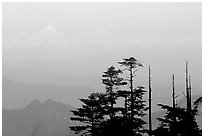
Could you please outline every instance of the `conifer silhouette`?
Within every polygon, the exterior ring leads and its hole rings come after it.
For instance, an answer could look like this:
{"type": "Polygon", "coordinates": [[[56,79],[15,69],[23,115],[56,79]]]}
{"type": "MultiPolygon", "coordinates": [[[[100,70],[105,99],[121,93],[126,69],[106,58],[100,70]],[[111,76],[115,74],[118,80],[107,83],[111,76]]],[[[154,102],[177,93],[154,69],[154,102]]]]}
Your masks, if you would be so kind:
{"type": "Polygon", "coordinates": [[[193,105],[193,109],[192,110],[191,99],[191,80],[189,79],[188,72],[188,62],[186,62],[186,104],[187,104],[186,108],[182,107],[179,106],[175,104],[175,97],[174,78],[174,74],[173,77],[173,90],[172,97],[173,103],[172,107],[167,105],[162,104],[158,104],[158,106],[161,106],[161,108],[167,111],[165,116],[163,117],[165,118],[158,118],[158,119],[160,122],[160,126],[156,129],[153,132],[154,135],[158,135],[177,136],[192,136],[201,135],[201,131],[198,127],[198,125],[196,121],[196,117],[198,114],[198,107],[199,105],[202,101],[202,97],[198,98],[194,103],[193,105]]]}
{"type": "Polygon", "coordinates": [[[146,100],[145,102],[142,98],[146,91],[145,92],[144,87],[140,86],[139,86],[135,89],[133,85],[133,79],[136,75],[136,71],[138,70],[138,67],[143,67],[143,66],[140,61],[137,60],[133,57],[131,57],[127,59],[123,59],[123,61],[119,62],[118,63],[123,67],[124,67],[123,71],[126,71],[126,69],[129,73],[129,77],[126,77],[129,79],[126,79],[130,86],[130,89],[125,91],[121,91],[124,93],[125,97],[125,101],[126,115],[127,113],[126,119],[126,123],[128,127],[130,130],[130,135],[142,135],[143,132],[144,134],[143,125],[147,123],[141,119],[145,114],[144,112],[148,109],[147,108],[145,104],[146,100]]]}
{"type": "Polygon", "coordinates": [[[100,129],[100,125],[104,118],[104,106],[106,102],[105,98],[105,94],[99,93],[93,93],[86,99],[80,99],[81,103],[82,101],[83,103],[82,107],[77,109],[78,110],[71,110],[72,113],[73,111],[74,117],[71,117],[71,120],[81,122],[82,125],[75,126],[71,126],[70,128],[73,132],[74,130],[76,134],[86,135],[90,135],[94,136],[95,135],[99,135],[100,129]]]}
{"type": "Polygon", "coordinates": [[[124,79],[119,76],[122,72],[120,69],[116,69],[115,67],[111,66],[111,67],[107,69],[108,70],[104,72],[102,76],[102,81],[105,86],[107,98],[108,103],[109,105],[110,103],[110,107],[108,104],[108,107],[107,111],[110,117],[110,119],[114,119],[113,118],[115,115],[117,111],[117,108],[114,108],[114,104],[116,104],[116,101],[118,97],[118,86],[122,85],[126,85],[127,83],[122,80],[124,79]]]}

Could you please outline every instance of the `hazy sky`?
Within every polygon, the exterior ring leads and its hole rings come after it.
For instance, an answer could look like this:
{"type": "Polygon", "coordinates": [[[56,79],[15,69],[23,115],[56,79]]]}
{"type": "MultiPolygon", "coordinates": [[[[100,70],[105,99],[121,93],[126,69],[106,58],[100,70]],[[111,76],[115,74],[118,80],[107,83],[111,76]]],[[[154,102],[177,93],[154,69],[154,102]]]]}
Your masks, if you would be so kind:
{"type": "Polygon", "coordinates": [[[133,36],[145,41],[156,39],[160,40],[163,39],[174,39],[180,37],[192,36],[199,37],[201,34],[201,3],[3,3],[3,34],[12,33],[27,32],[32,33],[40,31],[41,29],[50,24],[54,25],[58,29],[67,35],[72,35],[81,32],[91,31],[99,28],[108,30],[118,36],[133,36]]]}
{"type": "Polygon", "coordinates": [[[81,75],[85,78],[90,77],[82,85],[90,85],[90,87],[93,81],[101,85],[101,78],[102,72],[112,65],[117,65],[118,61],[131,56],[141,60],[145,66],[138,72],[137,79],[137,83],[147,86],[147,77],[148,65],[150,64],[152,68],[152,76],[154,88],[164,85],[171,85],[171,77],[172,73],[176,73],[176,84],[184,84],[185,71],[185,61],[188,60],[190,65],[190,71],[192,78],[193,86],[201,87],[202,73],[202,7],[201,3],[87,3],[3,3],[2,8],[3,52],[3,67],[7,67],[7,73],[3,73],[3,77],[8,77],[7,74],[14,80],[19,80],[32,83],[38,83],[67,84],[71,83],[71,80],[67,82],[67,78],[60,79],[59,75],[67,74],[76,79],[76,74],[80,79],[81,75]],[[20,74],[18,70],[25,76],[17,77],[16,74],[20,74]],[[8,68],[14,68],[15,72],[9,71],[8,68]],[[26,71],[31,73],[26,76],[26,71]],[[37,73],[40,77],[38,79],[37,73]]]}

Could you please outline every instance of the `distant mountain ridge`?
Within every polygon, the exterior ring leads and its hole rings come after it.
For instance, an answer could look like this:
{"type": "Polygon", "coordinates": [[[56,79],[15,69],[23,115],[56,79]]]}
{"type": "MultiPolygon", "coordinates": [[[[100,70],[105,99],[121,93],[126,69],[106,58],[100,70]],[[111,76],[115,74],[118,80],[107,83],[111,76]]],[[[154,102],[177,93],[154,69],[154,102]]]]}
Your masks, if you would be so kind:
{"type": "Polygon", "coordinates": [[[43,103],[41,103],[37,100],[32,101],[31,103],[24,108],[19,110],[14,109],[12,110],[2,110],[2,135],[5,136],[57,136],[61,136],[74,135],[74,133],[73,132],[69,130],[69,126],[74,124],[74,122],[70,121],[70,117],[73,114],[69,111],[74,109],[73,107],[57,102],[54,101],[49,99],[50,100],[47,100],[43,103]]]}
{"type": "Polygon", "coordinates": [[[21,109],[23,108],[34,100],[38,99],[41,103],[49,99],[67,104],[72,106],[77,107],[81,105],[81,102],[77,99],[87,97],[88,94],[93,92],[95,91],[91,88],[86,86],[70,87],[66,87],[51,85],[36,85],[24,84],[16,82],[11,80],[5,79],[3,77],[2,82],[2,105],[3,109],[21,109]]]}

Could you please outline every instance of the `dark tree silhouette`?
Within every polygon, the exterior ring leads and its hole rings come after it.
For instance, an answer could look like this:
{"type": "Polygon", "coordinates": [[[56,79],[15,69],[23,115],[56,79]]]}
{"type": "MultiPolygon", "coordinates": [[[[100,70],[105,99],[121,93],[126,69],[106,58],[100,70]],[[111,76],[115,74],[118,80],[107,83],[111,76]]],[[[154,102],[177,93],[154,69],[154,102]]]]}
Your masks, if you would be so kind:
{"type": "Polygon", "coordinates": [[[110,118],[110,119],[114,119],[113,118],[118,111],[118,108],[114,108],[114,104],[116,104],[116,101],[118,97],[118,86],[122,85],[126,85],[127,83],[122,80],[124,79],[118,76],[123,72],[119,69],[114,68],[116,67],[111,66],[111,67],[107,69],[107,70],[102,76],[102,81],[105,86],[106,90],[108,105],[107,106],[107,113],[109,114],[110,118]]]}
{"type": "Polygon", "coordinates": [[[182,136],[192,136],[201,135],[201,130],[199,130],[196,120],[195,121],[197,114],[198,116],[198,107],[202,100],[201,96],[200,98],[198,98],[194,103],[193,108],[192,110],[191,103],[191,90],[189,90],[188,86],[192,87],[191,86],[191,83],[188,79],[188,67],[186,62],[186,95],[187,93],[186,100],[187,106],[186,108],[180,107],[175,103],[175,97],[174,78],[174,74],[173,77],[173,88],[172,97],[173,103],[172,107],[167,105],[159,104],[157,105],[161,106],[161,108],[167,111],[165,116],[163,117],[165,118],[158,118],[158,119],[161,123],[159,127],[152,133],[155,135],[160,135],[177,136],[181,135],[182,136]],[[190,82],[190,86],[189,83],[189,81],[190,82]]]}
{"type": "Polygon", "coordinates": [[[73,132],[74,130],[76,134],[87,135],[99,135],[100,131],[100,125],[101,123],[104,119],[104,107],[106,104],[107,103],[105,94],[97,93],[93,93],[86,99],[80,99],[81,102],[83,102],[82,108],[78,108],[77,110],[71,110],[73,113],[75,117],[71,117],[71,120],[75,121],[79,121],[81,125],[75,126],[71,126],[70,128],[73,132]]]}
{"type": "Polygon", "coordinates": [[[141,62],[140,62],[133,57],[129,57],[131,58],[125,59],[124,58],[122,62],[118,62],[121,66],[125,67],[123,70],[123,72],[127,70],[129,73],[129,75],[126,79],[130,86],[130,89],[128,90],[124,90],[120,91],[125,99],[125,108],[126,114],[125,112],[126,125],[129,130],[129,135],[142,135],[143,131],[143,126],[145,123],[141,118],[146,114],[144,113],[147,109],[145,106],[145,101],[142,100],[143,96],[146,91],[145,92],[144,87],[140,86],[135,89],[133,85],[133,79],[135,76],[138,69],[138,67],[142,67],[142,66],[141,62]]]}
{"type": "Polygon", "coordinates": [[[115,67],[111,66],[107,71],[103,73],[102,78],[103,76],[102,81],[106,88],[106,92],[104,98],[105,100],[101,103],[99,104],[103,104],[103,111],[102,115],[105,119],[102,120],[98,126],[98,134],[103,135],[125,135],[123,136],[132,135],[141,135],[145,132],[143,126],[146,122],[142,120],[142,117],[146,114],[144,113],[147,109],[147,108],[145,104],[146,101],[143,100],[143,96],[145,93],[144,87],[140,86],[136,88],[134,88],[133,83],[133,77],[134,77],[138,67],[142,66],[142,64],[138,61],[132,57],[128,58],[130,59],[124,59],[125,61],[119,63],[126,68],[122,71],[128,70],[130,74],[128,81],[130,85],[130,90],[118,90],[118,86],[128,84],[127,81],[128,80],[124,81],[125,79],[119,76],[123,73],[120,69],[115,69],[115,67]],[[118,97],[124,97],[125,101],[125,107],[115,107],[116,102],[118,97]]]}
{"type": "Polygon", "coordinates": [[[127,70],[129,71],[129,75],[128,79],[130,86],[130,117],[132,121],[133,119],[133,109],[134,111],[133,106],[134,101],[133,98],[133,92],[134,88],[133,83],[133,78],[134,78],[136,74],[135,74],[138,68],[138,67],[142,67],[144,65],[140,64],[142,63],[140,62],[133,57],[128,58],[130,59],[123,59],[123,61],[122,62],[118,62],[120,65],[125,67],[126,68],[122,71],[127,70]]]}
{"type": "Polygon", "coordinates": [[[202,101],[202,98],[200,97],[194,102],[194,106],[189,116],[188,117],[190,117],[190,119],[187,119],[187,114],[188,114],[187,110],[188,109],[177,106],[176,106],[175,110],[173,107],[167,105],[159,104],[157,105],[161,106],[161,108],[167,111],[166,116],[165,114],[164,118],[158,118],[158,119],[161,123],[159,127],[155,130],[153,132],[154,135],[179,136],[197,136],[202,135],[202,133],[200,129],[199,130],[198,125],[195,119],[198,114],[198,109],[199,105],[202,101]],[[177,118],[175,123],[173,117],[177,118]],[[188,132],[190,127],[191,130],[190,133],[188,132]]]}
{"type": "Polygon", "coordinates": [[[152,133],[152,122],[151,118],[152,120],[151,115],[151,104],[152,100],[151,95],[152,95],[151,84],[151,70],[149,65],[149,132],[148,133],[151,137],[152,133]]]}
{"type": "Polygon", "coordinates": [[[194,102],[193,108],[192,110],[191,99],[191,80],[189,79],[188,72],[188,62],[186,62],[186,104],[187,104],[186,108],[180,107],[175,103],[175,97],[176,99],[175,92],[174,79],[174,75],[173,73],[172,82],[173,89],[172,94],[172,107],[167,105],[159,104],[157,105],[161,106],[161,108],[167,111],[165,116],[163,117],[165,118],[158,118],[161,124],[160,125],[153,133],[155,135],[160,135],[177,136],[181,135],[182,136],[192,136],[201,135],[201,130],[199,130],[196,120],[195,121],[197,114],[198,116],[198,107],[201,102],[202,102],[202,98],[201,97],[199,98],[194,102]]]}
{"type": "MultiPolygon", "coordinates": [[[[175,80],[174,75],[173,73],[172,80],[172,105],[173,109],[172,113],[173,121],[173,127],[176,123],[176,112],[175,114],[176,107],[176,103],[175,99],[176,101],[175,90],[175,80]]],[[[175,129],[173,129],[172,132],[174,135],[175,131],[174,133],[175,129]]]]}
{"type": "Polygon", "coordinates": [[[133,78],[135,77],[138,67],[142,67],[141,63],[133,57],[128,58],[118,63],[124,68],[123,70],[117,69],[112,66],[107,69],[107,71],[103,72],[102,81],[106,89],[105,93],[93,93],[89,95],[87,99],[79,99],[83,103],[82,107],[72,111],[75,117],[71,117],[71,120],[80,122],[75,126],[71,126],[70,129],[81,135],[86,135],[123,136],[127,136],[142,135],[147,132],[151,135],[183,136],[189,136],[200,135],[202,134],[195,120],[199,113],[198,107],[202,101],[201,97],[196,100],[192,106],[191,104],[191,96],[192,92],[190,76],[188,74],[188,65],[186,61],[186,98],[187,108],[179,107],[176,103],[175,89],[174,78],[174,73],[172,79],[172,106],[162,104],[158,104],[162,109],[166,110],[165,118],[158,118],[160,124],[158,128],[152,131],[151,116],[151,98],[152,92],[151,88],[151,84],[150,65],[149,68],[149,107],[146,107],[146,101],[142,99],[146,92],[143,86],[133,87],[133,78]],[[141,118],[147,113],[145,113],[149,108],[149,130],[144,129],[143,125],[147,123],[141,118]],[[124,107],[120,107],[116,106],[119,97],[124,99],[124,107]],[[127,72],[129,73],[127,78],[121,77],[121,74],[127,72]],[[122,90],[120,86],[129,84],[129,88],[125,89],[126,85],[122,90]]]}
{"type": "Polygon", "coordinates": [[[146,91],[143,86],[138,86],[137,88],[133,90],[133,104],[132,102],[131,104],[132,100],[132,99],[129,98],[128,104],[132,106],[128,106],[131,108],[133,108],[133,121],[131,117],[129,123],[130,124],[130,128],[132,128],[133,129],[132,134],[133,135],[143,135],[141,134],[146,133],[146,131],[143,126],[143,125],[147,123],[143,120],[142,119],[143,116],[147,114],[145,112],[148,108],[147,106],[146,108],[145,100],[143,100],[143,97],[146,92],[146,91]]]}
{"type": "Polygon", "coordinates": [[[120,95],[121,90],[119,90],[119,86],[123,85],[122,86],[127,84],[127,82],[125,82],[123,78],[120,77],[120,74],[122,74],[122,72],[120,69],[116,69],[116,68],[112,66],[108,68],[107,71],[103,73],[102,77],[102,81],[105,86],[106,90],[106,102],[107,100],[106,106],[104,106],[105,113],[104,116],[106,116],[106,120],[105,120],[102,122],[100,127],[102,128],[101,133],[101,135],[110,136],[116,136],[123,135],[127,135],[127,131],[128,132],[124,126],[124,120],[123,116],[122,116],[124,112],[124,108],[114,106],[115,103],[116,105],[117,99],[120,95]]]}
{"type": "Polygon", "coordinates": [[[192,95],[191,86],[191,80],[189,75],[188,74],[188,62],[186,62],[186,72],[185,70],[186,76],[186,108],[180,107],[175,103],[175,97],[174,78],[174,74],[173,77],[173,91],[172,95],[173,103],[172,107],[167,105],[159,104],[157,105],[161,106],[161,108],[167,111],[165,116],[163,117],[165,118],[158,118],[158,119],[161,123],[159,127],[155,130],[154,131],[154,135],[160,135],[185,136],[194,136],[201,135],[201,130],[199,130],[196,120],[196,116],[199,115],[198,112],[198,107],[201,102],[202,102],[202,98],[201,97],[196,100],[193,105],[193,109],[192,107],[191,100],[191,93],[192,95]]]}
{"type": "MultiPolygon", "coordinates": [[[[118,136],[116,135],[127,136],[142,135],[147,130],[144,130],[143,125],[147,123],[141,119],[146,114],[144,113],[147,109],[145,103],[146,101],[143,100],[143,96],[145,93],[144,87],[140,86],[133,90],[133,101],[134,99],[133,108],[133,119],[132,121],[129,115],[128,117],[117,115],[119,116],[116,116],[112,119],[107,121],[105,125],[104,129],[105,134],[103,135],[113,135],[118,136]]],[[[128,97],[127,104],[130,105],[131,99],[129,98],[128,97]]],[[[124,111],[123,108],[119,108],[120,111],[124,111]]],[[[128,106],[128,110],[130,110],[130,106],[128,106]]]]}

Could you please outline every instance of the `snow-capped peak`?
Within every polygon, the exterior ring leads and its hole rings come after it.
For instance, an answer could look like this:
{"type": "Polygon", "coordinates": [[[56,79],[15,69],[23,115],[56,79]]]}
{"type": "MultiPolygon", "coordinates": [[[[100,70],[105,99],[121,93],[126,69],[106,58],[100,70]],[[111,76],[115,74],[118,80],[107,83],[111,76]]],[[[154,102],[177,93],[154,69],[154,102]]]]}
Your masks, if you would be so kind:
{"type": "Polygon", "coordinates": [[[54,25],[48,25],[44,27],[39,33],[39,34],[46,35],[60,36],[64,36],[63,35],[58,29],[56,29],[54,25]]]}

